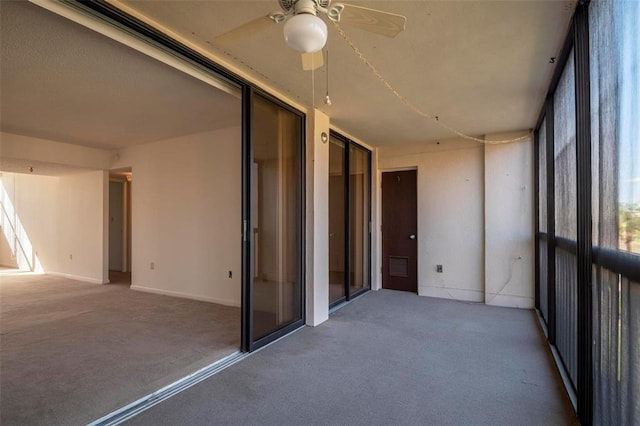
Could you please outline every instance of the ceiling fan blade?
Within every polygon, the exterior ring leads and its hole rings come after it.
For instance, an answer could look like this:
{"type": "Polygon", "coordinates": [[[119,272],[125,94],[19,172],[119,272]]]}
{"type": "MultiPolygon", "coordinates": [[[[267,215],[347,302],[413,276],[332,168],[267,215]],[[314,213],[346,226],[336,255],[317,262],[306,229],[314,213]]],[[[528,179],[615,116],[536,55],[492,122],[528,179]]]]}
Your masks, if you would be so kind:
{"type": "Polygon", "coordinates": [[[323,55],[322,50],[312,53],[302,53],[301,57],[303,70],[308,71],[317,69],[321,67],[324,63],[324,59],[323,55]]]}
{"type": "Polygon", "coordinates": [[[340,14],[340,22],[374,33],[390,37],[394,37],[405,29],[406,17],[401,15],[349,4],[343,4],[344,8],[340,14]]]}
{"type": "Polygon", "coordinates": [[[231,30],[215,38],[216,42],[223,45],[230,45],[238,42],[243,39],[251,36],[267,28],[275,22],[268,14],[267,16],[259,17],[231,30]]]}

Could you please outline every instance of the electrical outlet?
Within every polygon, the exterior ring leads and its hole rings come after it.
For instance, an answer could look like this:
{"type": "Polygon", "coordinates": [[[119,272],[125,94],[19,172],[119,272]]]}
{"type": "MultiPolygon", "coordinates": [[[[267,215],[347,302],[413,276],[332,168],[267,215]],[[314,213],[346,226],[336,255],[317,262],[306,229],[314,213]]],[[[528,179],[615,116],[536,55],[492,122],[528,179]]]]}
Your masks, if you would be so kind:
{"type": "Polygon", "coordinates": [[[150,270],[155,270],[155,264],[156,263],[152,262],[150,264],[150,270]]]}
{"type": "Polygon", "coordinates": [[[228,271],[228,278],[230,278],[231,280],[232,276],[232,271],[228,271]]]}
{"type": "Polygon", "coordinates": [[[436,265],[436,272],[441,273],[443,272],[443,266],[441,265],[436,265]]]}

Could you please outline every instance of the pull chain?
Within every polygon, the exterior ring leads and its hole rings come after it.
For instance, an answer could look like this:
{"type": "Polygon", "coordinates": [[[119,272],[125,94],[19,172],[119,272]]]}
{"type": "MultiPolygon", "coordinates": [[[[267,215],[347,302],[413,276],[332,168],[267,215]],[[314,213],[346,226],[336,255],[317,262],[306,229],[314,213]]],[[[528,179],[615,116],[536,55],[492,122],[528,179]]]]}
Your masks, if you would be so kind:
{"type": "Polygon", "coordinates": [[[326,58],[326,66],[325,70],[326,76],[326,95],[324,101],[324,102],[327,106],[331,106],[332,102],[329,95],[329,54],[328,47],[325,52],[326,58]]]}
{"type": "Polygon", "coordinates": [[[313,57],[312,60],[312,68],[311,72],[312,78],[312,106],[315,110],[315,72],[313,64],[313,57]]]}

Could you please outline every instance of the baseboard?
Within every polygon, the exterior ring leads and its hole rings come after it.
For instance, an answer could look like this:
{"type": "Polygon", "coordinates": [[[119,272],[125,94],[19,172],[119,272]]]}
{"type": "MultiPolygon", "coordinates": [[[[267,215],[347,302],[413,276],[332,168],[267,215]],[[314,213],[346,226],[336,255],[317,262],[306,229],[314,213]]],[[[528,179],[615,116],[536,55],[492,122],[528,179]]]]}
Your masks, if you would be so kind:
{"type": "Polygon", "coordinates": [[[237,307],[241,306],[239,302],[231,300],[216,298],[212,297],[195,295],[188,293],[174,291],[143,286],[133,285],[129,286],[133,290],[150,293],[169,296],[214,303],[227,306],[237,307]]]}
{"type": "Polygon", "coordinates": [[[485,304],[495,306],[516,308],[523,309],[534,309],[535,305],[533,297],[528,296],[524,296],[504,294],[499,294],[487,292],[485,304]]]}
{"type": "Polygon", "coordinates": [[[62,277],[74,280],[79,281],[95,284],[106,284],[100,279],[96,279],[88,277],[77,275],[58,272],[56,272],[46,271],[45,274],[55,276],[62,277]]]}
{"type": "Polygon", "coordinates": [[[478,303],[484,303],[484,294],[482,291],[467,289],[461,289],[449,287],[439,287],[424,285],[420,285],[418,289],[418,295],[460,301],[478,303]]]}

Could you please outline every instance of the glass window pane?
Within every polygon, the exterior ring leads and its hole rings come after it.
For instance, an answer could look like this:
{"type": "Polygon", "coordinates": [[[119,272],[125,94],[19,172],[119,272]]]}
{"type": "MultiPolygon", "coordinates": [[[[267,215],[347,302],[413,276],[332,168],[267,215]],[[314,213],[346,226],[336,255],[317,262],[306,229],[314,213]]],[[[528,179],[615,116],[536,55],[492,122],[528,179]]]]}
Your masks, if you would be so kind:
{"type": "Polygon", "coordinates": [[[253,337],[254,341],[302,318],[301,239],[301,160],[300,151],[302,147],[301,118],[256,94],[253,103],[253,145],[254,157],[252,187],[253,209],[252,216],[254,249],[253,254],[253,337]]]}
{"type": "Polygon", "coordinates": [[[346,296],[345,291],[345,235],[346,231],[345,216],[345,159],[346,155],[344,142],[332,136],[330,139],[329,154],[329,303],[333,303],[346,296]]]}

